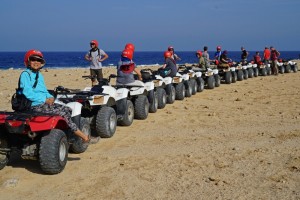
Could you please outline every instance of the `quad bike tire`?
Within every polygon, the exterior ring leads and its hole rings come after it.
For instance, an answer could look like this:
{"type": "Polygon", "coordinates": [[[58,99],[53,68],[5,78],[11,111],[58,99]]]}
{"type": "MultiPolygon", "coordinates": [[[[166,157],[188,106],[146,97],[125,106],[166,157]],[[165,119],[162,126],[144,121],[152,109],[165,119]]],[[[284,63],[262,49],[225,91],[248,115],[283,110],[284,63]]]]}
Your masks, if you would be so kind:
{"type": "Polygon", "coordinates": [[[158,104],[158,109],[163,109],[166,105],[167,101],[167,97],[166,92],[163,88],[157,88],[157,89],[156,93],[157,91],[158,102],[157,100],[158,104]]]}
{"type": "Polygon", "coordinates": [[[134,117],[134,106],[131,100],[127,100],[126,102],[126,106],[124,115],[121,117],[123,118],[117,121],[118,125],[125,126],[130,126],[132,124],[134,117]]]}
{"type": "Polygon", "coordinates": [[[298,71],[298,67],[295,63],[295,66],[294,64],[292,68],[294,73],[296,73],[298,71]]]}
{"type": "MultiPolygon", "coordinates": [[[[75,137],[75,141],[70,145],[69,150],[72,152],[77,154],[82,153],[86,151],[88,147],[88,143],[84,143],[80,137],[76,136],[73,137],[75,137]]],[[[87,119],[83,118],[81,118],[80,121],[80,125],[79,129],[86,135],[90,137],[91,135],[91,130],[90,125],[87,119]]]]}
{"type": "Polygon", "coordinates": [[[143,120],[147,118],[148,117],[149,109],[149,102],[147,96],[143,95],[138,95],[134,102],[134,118],[136,119],[143,120]]]}
{"type": "Polygon", "coordinates": [[[198,77],[196,80],[197,84],[197,92],[202,92],[204,89],[204,81],[202,77],[198,77]]]}
{"type": "Polygon", "coordinates": [[[207,79],[207,89],[214,89],[215,87],[215,80],[214,76],[208,76],[207,79]]]}
{"type": "Polygon", "coordinates": [[[237,70],[237,79],[238,81],[242,81],[244,78],[244,74],[242,70],[237,70]]]}
{"type": "Polygon", "coordinates": [[[231,72],[232,78],[232,82],[231,80],[232,83],[236,83],[237,79],[237,73],[234,71],[231,72]]]}
{"type": "Polygon", "coordinates": [[[190,81],[191,83],[192,91],[192,95],[195,95],[197,92],[197,83],[195,79],[191,79],[190,81]]]}
{"type": "Polygon", "coordinates": [[[253,68],[248,68],[248,78],[253,78],[254,77],[254,73],[253,68]]]}
{"type": "Polygon", "coordinates": [[[266,67],[267,75],[271,75],[272,73],[272,71],[270,67],[266,67]]]}
{"type": "Polygon", "coordinates": [[[42,171],[46,173],[47,174],[57,174],[61,172],[65,167],[67,162],[68,154],[68,141],[66,135],[62,130],[58,129],[52,129],[52,130],[44,134],[41,139],[39,151],[39,160],[42,171]]]}
{"type": "Polygon", "coordinates": [[[248,78],[248,70],[247,69],[243,69],[243,74],[244,80],[247,80],[248,78]]]}
{"type": "MultiPolygon", "coordinates": [[[[0,170],[4,168],[7,164],[9,161],[9,155],[7,152],[4,154],[1,153],[0,156],[0,170]]],[[[0,135],[0,147],[3,148],[8,148],[8,144],[7,139],[3,136],[0,135]]],[[[5,131],[0,128],[1,133],[3,134],[4,132],[5,131]]]]}
{"type": "Polygon", "coordinates": [[[214,76],[215,82],[215,87],[219,87],[221,84],[221,79],[219,74],[215,74],[214,76]]]}
{"type": "Polygon", "coordinates": [[[261,70],[261,74],[262,76],[266,76],[267,75],[267,71],[266,68],[262,68],[261,70]]]}
{"type": "Polygon", "coordinates": [[[180,82],[182,83],[178,83],[175,87],[175,95],[176,93],[175,98],[177,100],[183,100],[185,98],[185,94],[186,90],[184,84],[185,83],[180,82]]]}
{"type": "Polygon", "coordinates": [[[191,80],[187,80],[189,81],[184,81],[185,91],[186,89],[185,93],[185,97],[191,97],[192,95],[192,85],[191,80]]]}
{"type": "Polygon", "coordinates": [[[290,73],[292,71],[291,68],[290,64],[286,65],[285,69],[285,73],[290,73]]]}
{"type": "Polygon", "coordinates": [[[171,84],[170,84],[166,86],[166,90],[165,90],[167,95],[167,99],[166,99],[168,104],[173,104],[175,102],[176,96],[176,91],[175,87],[171,84]]]}
{"type": "Polygon", "coordinates": [[[285,73],[285,69],[283,65],[282,66],[278,66],[279,71],[282,75],[283,74],[285,73]]]}
{"type": "Polygon", "coordinates": [[[258,77],[259,73],[259,72],[258,68],[253,68],[253,71],[254,75],[253,73],[254,77],[258,77]]]}
{"type": "Polygon", "coordinates": [[[157,93],[153,90],[151,90],[148,95],[149,107],[149,112],[151,113],[153,113],[157,112],[158,106],[158,98],[157,93]]]}
{"type": "Polygon", "coordinates": [[[115,110],[111,107],[104,106],[99,109],[96,118],[96,134],[102,138],[111,138],[114,134],[116,130],[117,122],[117,118],[115,110]]]}
{"type": "Polygon", "coordinates": [[[226,71],[228,72],[225,72],[224,77],[226,85],[227,84],[231,84],[232,80],[232,75],[230,71],[226,71]]]}

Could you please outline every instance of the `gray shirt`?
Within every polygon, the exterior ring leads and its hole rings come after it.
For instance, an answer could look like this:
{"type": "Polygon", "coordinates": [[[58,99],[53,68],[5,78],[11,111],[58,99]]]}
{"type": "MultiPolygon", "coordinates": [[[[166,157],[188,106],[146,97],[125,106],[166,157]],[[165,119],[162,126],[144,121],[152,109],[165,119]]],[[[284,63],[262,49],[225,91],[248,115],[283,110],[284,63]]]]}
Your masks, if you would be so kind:
{"type": "Polygon", "coordinates": [[[209,55],[207,51],[205,51],[203,52],[203,56],[205,63],[205,67],[209,67],[210,64],[209,59],[209,55]]]}
{"type": "Polygon", "coordinates": [[[90,62],[90,66],[88,66],[92,69],[101,69],[102,67],[102,63],[97,60],[101,59],[106,53],[101,49],[97,49],[96,51],[92,51],[92,50],[86,53],[88,54],[85,54],[91,58],[93,59],[90,62]]]}

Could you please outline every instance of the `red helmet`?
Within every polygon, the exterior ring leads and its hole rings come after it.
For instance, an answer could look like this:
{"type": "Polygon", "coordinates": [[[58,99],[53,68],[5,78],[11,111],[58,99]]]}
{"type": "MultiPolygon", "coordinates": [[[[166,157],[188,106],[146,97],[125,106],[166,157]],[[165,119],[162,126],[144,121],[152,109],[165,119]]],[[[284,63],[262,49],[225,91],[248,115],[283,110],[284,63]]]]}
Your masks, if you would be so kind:
{"type": "Polygon", "coordinates": [[[128,43],[125,45],[125,49],[129,49],[133,51],[134,53],[135,47],[132,43],[128,43]]]}
{"type": "Polygon", "coordinates": [[[173,46],[169,46],[168,49],[168,51],[174,51],[174,47],[173,46]]]}
{"type": "Polygon", "coordinates": [[[98,47],[98,41],[96,40],[91,40],[90,44],[95,44],[96,47],[98,47]]]}
{"type": "Polygon", "coordinates": [[[199,54],[199,56],[202,56],[202,51],[198,50],[196,51],[196,55],[199,54]]]}
{"type": "Polygon", "coordinates": [[[45,61],[43,57],[43,54],[38,50],[30,49],[32,50],[27,51],[24,58],[24,63],[26,67],[29,66],[29,58],[32,57],[36,57],[42,60],[41,61],[42,67],[45,63],[45,61]]]}
{"type": "Polygon", "coordinates": [[[217,50],[221,50],[221,46],[217,46],[216,48],[217,50]]]}
{"type": "Polygon", "coordinates": [[[133,51],[130,49],[126,49],[122,51],[122,55],[120,56],[127,58],[131,60],[133,59],[133,51]]]}
{"type": "Polygon", "coordinates": [[[172,55],[173,54],[169,51],[165,51],[164,53],[164,57],[167,58],[171,57],[172,55]]]}

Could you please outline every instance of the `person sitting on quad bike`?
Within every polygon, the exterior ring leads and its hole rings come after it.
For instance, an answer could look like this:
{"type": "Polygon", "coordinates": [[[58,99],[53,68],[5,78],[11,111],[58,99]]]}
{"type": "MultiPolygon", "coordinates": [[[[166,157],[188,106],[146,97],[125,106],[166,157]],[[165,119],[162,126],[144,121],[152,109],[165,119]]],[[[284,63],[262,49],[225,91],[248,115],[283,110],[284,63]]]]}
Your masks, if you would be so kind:
{"type": "Polygon", "coordinates": [[[71,117],[72,112],[71,108],[58,104],[54,104],[54,97],[49,93],[45,84],[43,75],[41,74],[40,69],[45,65],[45,61],[43,55],[40,51],[31,49],[25,55],[24,59],[24,63],[27,69],[22,72],[19,79],[19,85],[20,91],[26,98],[32,102],[31,105],[30,111],[58,115],[63,117],[67,123],[73,133],[81,138],[82,138],[83,142],[89,142],[90,138],[82,132],[72,120],[71,117]]]}
{"type": "Polygon", "coordinates": [[[215,60],[218,60],[219,61],[222,53],[221,50],[221,46],[217,46],[216,50],[217,50],[214,55],[215,60]]]}
{"type": "Polygon", "coordinates": [[[260,55],[261,54],[257,51],[253,58],[254,59],[254,63],[258,65],[256,66],[260,66],[262,63],[260,55]]]}
{"type": "Polygon", "coordinates": [[[165,51],[164,54],[165,61],[164,65],[160,68],[158,70],[159,72],[162,77],[175,77],[177,73],[178,67],[177,69],[176,62],[172,57],[172,53],[169,51],[165,51]]]}
{"type": "Polygon", "coordinates": [[[226,68],[230,67],[229,66],[229,63],[233,62],[232,61],[231,59],[227,57],[228,53],[228,51],[226,50],[224,50],[221,55],[220,58],[220,60],[219,67],[226,68]]]}
{"type": "Polygon", "coordinates": [[[202,51],[198,50],[196,52],[196,56],[198,59],[198,66],[202,71],[206,71],[206,65],[204,57],[202,55],[202,51]]]}
{"type": "Polygon", "coordinates": [[[116,83],[120,85],[136,85],[136,81],[141,81],[142,79],[142,75],[139,69],[137,69],[135,64],[132,59],[133,59],[133,49],[135,48],[132,49],[125,46],[125,48],[122,53],[121,56],[121,58],[117,66],[117,76],[116,83]],[[135,80],[133,72],[135,72],[137,75],[139,80],[135,80]]]}

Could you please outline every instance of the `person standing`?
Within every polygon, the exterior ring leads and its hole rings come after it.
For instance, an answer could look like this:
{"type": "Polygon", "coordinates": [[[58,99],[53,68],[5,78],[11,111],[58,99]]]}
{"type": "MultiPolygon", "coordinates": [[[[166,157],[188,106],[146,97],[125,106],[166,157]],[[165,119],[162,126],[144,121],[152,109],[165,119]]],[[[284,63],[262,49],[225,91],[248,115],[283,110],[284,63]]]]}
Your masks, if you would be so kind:
{"type": "Polygon", "coordinates": [[[202,55],[204,59],[205,63],[205,67],[206,69],[210,67],[210,60],[208,51],[208,47],[206,46],[204,46],[203,50],[203,54],[202,55]]]}
{"type": "Polygon", "coordinates": [[[280,55],[280,54],[275,48],[271,46],[270,48],[271,50],[271,66],[272,72],[274,75],[278,75],[278,65],[277,67],[278,58],[280,55]]]}
{"type": "Polygon", "coordinates": [[[269,48],[267,47],[265,47],[263,57],[265,66],[266,65],[270,64],[269,63],[271,53],[269,48]]]}
{"type": "Polygon", "coordinates": [[[90,74],[92,77],[96,77],[97,78],[92,78],[92,85],[96,85],[97,84],[96,80],[98,81],[103,78],[102,66],[102,62],[108,58],[108,55],[101,49],[99,49],[99,44],[97,40],[93,40],[90,42],[90,46],[91,48],[87,54],[85,55],[85,59],[90,62],[90,74]]]}
{"type": "Polygon", "coordinates": [[[249,54],[244,47],[241,47],[242,54],[241,55],[241,60],[242,64],[245,64],[243,65],[247,64],[247,58],[249,54]]]}
{"type": "Polygon", "coordinates": [[[173,46],[169,46],[168,49],[168,51],[170,51],[172,55],[173,56],[171,56],[174,61],[178,61],[176,60],[180,61],[181,59],[176,53],[175,55],[174,47],[173,46]]]}

